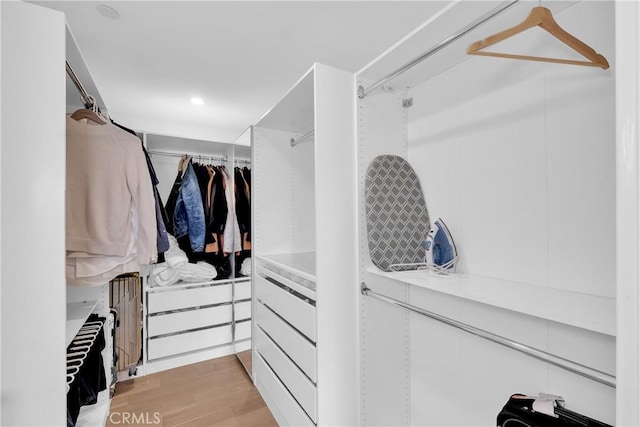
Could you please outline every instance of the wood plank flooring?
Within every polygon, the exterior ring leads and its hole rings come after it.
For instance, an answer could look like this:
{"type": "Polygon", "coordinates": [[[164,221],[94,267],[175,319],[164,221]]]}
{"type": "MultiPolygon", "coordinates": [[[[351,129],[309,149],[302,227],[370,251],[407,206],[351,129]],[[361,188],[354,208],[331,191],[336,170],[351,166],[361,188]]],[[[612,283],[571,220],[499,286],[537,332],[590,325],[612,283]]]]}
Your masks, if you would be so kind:
{"type": "Polygon", "coordinates": [[[137,378],[117,384],[115,394],[112,400],[107,426],[112,427],[125,425],[182,426],[206,427],[221,426],[237,427],[242,426],[278,426],[275,420],[235,355],[231,355],[137,378]]]}

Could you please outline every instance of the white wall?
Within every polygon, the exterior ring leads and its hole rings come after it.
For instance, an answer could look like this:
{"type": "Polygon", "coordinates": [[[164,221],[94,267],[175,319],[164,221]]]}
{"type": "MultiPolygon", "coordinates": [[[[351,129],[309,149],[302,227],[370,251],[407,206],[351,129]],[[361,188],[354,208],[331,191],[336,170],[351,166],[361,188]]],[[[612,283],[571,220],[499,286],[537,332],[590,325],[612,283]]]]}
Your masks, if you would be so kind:
{"type": "Polygon", "coordinates": [[[65,121],[65,79],[64,74],[65,42],[65,23],[64,14],[22,2],[2,2],[2,68],[1,189],[2,199],[1,230],[2,356],[1,361],[2,425],[63,425],[65,421],[65,291],[64,258],[65,121]]]}
{"type": "MultiPolygon", "coordinates": [[[[483,57],[473,57],[410,91],[415,103],[409,110],[409,160],[419,175],[431,218],[444,217],[461,253],[461,270],[466,273],[610,298],[616,295],[615,74],[613,70],[483,57]]],[[[546,392],[563,395],[569,408],[613,424],[615,420],[615,390],[581,378],[429,320],[412,316],[410,321],[411,425],[490,425],[510,394],[546,392]],[[462,406],[460,400],[464,395],[474,396],[462,406]]],[[[442,313],[510,338],[614,374],[615,370],[615,338],[422,290],[411,289],[410,303],[442,313]]],[[[615,68],[614,2],[580,2],[555,15],[557,22],[605,55],[615,68]]],[[[558,48],[549,35],[541,31],[524,42],[527,48],[542,45],[546,54],[554,57],[558,48]]]]}
{"type": "MultiPolygon", "coordinates": [[[[430,215],[444,218],[463,252],[463,267],[466,272],[566,290],[611,297],[615,296],[615,76],[614,70],[481,57],[472,58],[410,92],[416,102],[409,112],[409,159],[420,177],[430,215]]],[[[613,2],[581,2],[557,14],[556,19],[606,55],[611,63],[615,63],[613,2]]],[[[539,30],[542,40],[552,37],[539,30]]]]}

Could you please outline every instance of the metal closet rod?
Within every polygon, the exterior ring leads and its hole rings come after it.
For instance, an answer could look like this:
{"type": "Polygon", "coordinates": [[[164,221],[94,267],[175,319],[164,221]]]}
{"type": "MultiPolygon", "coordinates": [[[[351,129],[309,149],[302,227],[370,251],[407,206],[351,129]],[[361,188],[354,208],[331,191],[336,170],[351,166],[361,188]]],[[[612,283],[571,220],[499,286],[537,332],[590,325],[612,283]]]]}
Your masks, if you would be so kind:
{"type": "Polygon", "coordinates": [[[362,86],[358,86],[358,97],[362,99],[369,94],[415,66],[474,29],[515,4],[521,0],[512,0],[503,3],[494,9],[474,21],[434,46],[422,54],[381,79],[372,84],[366,88],[362,86]]]}
{"type": "Polygon", "coordinates": [[[290,144],[293,147],[299,143],[314,135],[314,131],[313,129],[308,132],[300,137],[296,139],[291,137],[290,144]]]}
{"type": "Polygon", "coordinates": [[[589,379],[614,388],[616,387],[616,380],[615,376],[552,354],[543,351],[509,339],[475,327],[401,301],[381,294],[374,291],[367,287],[365,283],[362,283],[361,290],[361,294],[389,303],[462,330],[471,334],[522,353],[534,358],[561,368],[589,379]]]}
{"type": "Polygon", "coordinates": [[[186,155],[196,159],[203,160],[203,159],[214,160],[218,160],[222,161],[227,162],[228,160],[227,156],[210,156],[195,154],[168,152],[152,150],[148,150],[147,152],[152,155],[157,155],[171,157],[182,157],[186,155]]]}
{"type": "Polygon", "coordinates": [[[69,77],[76,87],[81,97],[86,108],[91,108],[94,103],[92,100],[93,99],[87,92],[68,62],[66,60],[66,72],[69,77]]]}

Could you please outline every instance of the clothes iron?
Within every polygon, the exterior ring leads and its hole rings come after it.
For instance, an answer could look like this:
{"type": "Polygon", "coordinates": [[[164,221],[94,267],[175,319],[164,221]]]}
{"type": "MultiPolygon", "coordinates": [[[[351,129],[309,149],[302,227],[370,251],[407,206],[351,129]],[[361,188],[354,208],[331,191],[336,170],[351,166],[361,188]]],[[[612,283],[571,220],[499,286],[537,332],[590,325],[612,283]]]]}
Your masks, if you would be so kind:
{"type": "Polygon", "coordinates": [[[457,256],[457,251],[452,237],[446,225],[442,219],[438,218],[432,224],[424,244],[426,256],[426,263],[429,270],[439,273],[447,274],[455,271],[457,256]]]}

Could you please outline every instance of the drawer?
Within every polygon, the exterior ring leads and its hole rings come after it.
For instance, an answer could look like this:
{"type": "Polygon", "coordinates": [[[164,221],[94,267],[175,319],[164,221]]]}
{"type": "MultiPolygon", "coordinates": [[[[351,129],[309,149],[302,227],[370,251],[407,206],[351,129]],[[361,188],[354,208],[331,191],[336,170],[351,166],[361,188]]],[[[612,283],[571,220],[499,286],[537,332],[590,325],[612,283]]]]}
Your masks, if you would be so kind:
{"type": "Polygon", "coordinates": [[[246,299],[250,299],[252,295],[251,285],[251,281],[249,280],[237,283],[239,282],[234,283],[235,291],[234,298],[236,301],[246,299]]]}
{"type": "Polygon", "coordinates": [[[232,284],[226,284],[222,285],[217,285],[169,291],[148,292],[148,302],[147,313],[155,313],[180,309],[217,304],[225,302],[230,302],[232,299],[232,284]]]}
{"type": "Polygon", "coordinates": [[[251,320],[239,321],[241,322],[236,323],[235,334],[235,341],[238,341],[251,338],[252,323],[251,320]]]}
{"type": "Polygon", "coordinates": [[[197,331],[179,334],[158,338],[149,338],[147,347],[148,359],[150,360],[187,352],[230,343],[232,342],[232,333],[231,324],[223,326],[205,329],[197,331]]]}
{"type": "Polygon", "coordinates": [[[277,268],[271,265],[261,265],[257,267],[257,276],[264,277],[262,278],[270,277],[310,299],[315,301],[316,297],[316,285],[315,283],[277,268]]]}
{"type": "Polygon", "coordinates": [[[256,354],[254,358],[256,385],[261,395],[265,396],[265,402],[270,406],[276,406],[271,412],[282,414],[285,420],[277,419],[278,423],[291,426],[303,426],[314,427],[314,424],[271,370],[259,354],[256,354]]]}
{"type": "Polygon", "coordinates": [[[316,382],[316,347],[302,335],[291,327],[262,304],[256,303],[255,323],[267,333],[277,344],[312,381],[316,382]]]}
{"type": "Polygon", "coordinates": [[[283,384],[312,420],[316,422],[316,387],[292,361],[287,356],[284,352],[275,345],[271,339],[266,336],[263,331],[257,328],[256,334],[253,338],[255,348],[258,353],[266,362],[283,384]]]}
{"type": "Polygon", "coordinates": [[[246,301],[244,302],[234,304],[235,316],[235,321],[239,321],[252,318],[252,301],[246,301]]]}
{"type": "Polygon", "coordinates": [[[149,337],[200,328],[228,323],[232,321],[232,307],[230,303],[226,305],[175,312],[164,314],[160,314],[147,317],[147,329],[149,337]]]}
{"type": "Polygon", "coordinates": [[[308,338],[315,342],[316,338],[316,324],[315,307],[297,296],[293,294],[260,276],[256,276],[256,281],[254,289],[257,299],[270,308],[308,338]]]}

